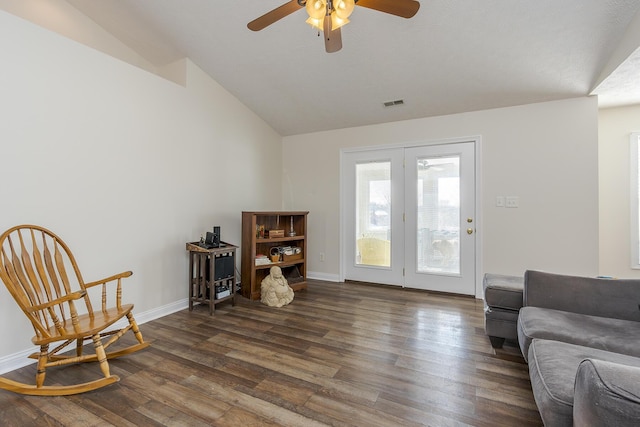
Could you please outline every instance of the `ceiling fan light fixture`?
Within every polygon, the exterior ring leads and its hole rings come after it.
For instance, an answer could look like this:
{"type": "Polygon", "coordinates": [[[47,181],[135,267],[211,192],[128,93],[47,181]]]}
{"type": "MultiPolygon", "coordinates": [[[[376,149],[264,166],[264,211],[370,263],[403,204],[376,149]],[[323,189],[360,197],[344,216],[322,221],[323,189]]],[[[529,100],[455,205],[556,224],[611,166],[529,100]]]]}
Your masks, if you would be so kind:
{"type": "Polygon", "coordinates": [[[417,13],[421,4],[415,0],[289,0],[280,6],[255,19],[247,24],[248,29],[252,31],[259,31],[304,7],[308,15],[307,23],[320,32],[324,32],[325,50],[330,53],[339,51],[342,47],[341,27],[349,23],[349,18],[354,10],[356,5],[381,12],[405,18],[411,18],[417,13]]]}
{"type": "Polygon", "coordinates": [[[323,19],[326,14],[327,3],[326,0],[308,0],[305,7],[308,14],[310,18],[314,19],[319,20],[323,19]]]}
{"type": "Polygon", "coordinates": [[[333,7],[336,15],[340,18],[346,20],[352,13],[355,7],[355,0],[335,0],[333,3],[333,7]]]}
{"type": "Polygon", "coordinates": [[[323,31],[323,19],[318,19],[310,17],[306,20],[306,23],[310,25],[314,28],[320,31],[323,31]]]}
{"type": "Polygon", "coordinates": [[[332,26],[331,27],[332,31],[334,31],[350,22],[349,20],[345,18],[340,18],[335,12],[331,14],[331,22],[332,26]]]}

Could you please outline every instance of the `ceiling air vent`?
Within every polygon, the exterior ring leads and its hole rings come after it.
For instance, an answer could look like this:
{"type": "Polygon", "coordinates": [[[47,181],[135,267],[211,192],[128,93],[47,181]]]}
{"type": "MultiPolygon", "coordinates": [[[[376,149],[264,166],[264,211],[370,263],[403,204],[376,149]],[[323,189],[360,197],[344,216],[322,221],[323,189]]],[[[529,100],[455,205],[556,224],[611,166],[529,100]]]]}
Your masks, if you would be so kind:
{"type": "Polygon", "coordinates": [[[383,104],[385,108],[390,107],[403,105],[404,104],[404,100],[400,99],[399,100],[389,101],[383,103],[383,104]]]}

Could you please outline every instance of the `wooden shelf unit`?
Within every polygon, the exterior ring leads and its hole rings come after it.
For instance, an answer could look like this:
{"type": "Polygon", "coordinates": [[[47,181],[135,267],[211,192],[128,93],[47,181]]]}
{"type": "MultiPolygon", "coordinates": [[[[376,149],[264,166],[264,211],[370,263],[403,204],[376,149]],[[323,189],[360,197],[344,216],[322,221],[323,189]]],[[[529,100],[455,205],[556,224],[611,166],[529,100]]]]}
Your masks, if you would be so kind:
{"type": "Polygon", "coordinates": [[[306,277],[307,273],[306,267],[307,245],[306,239],[308,211],[272,211],[250,212],[244,211],[242,215],[241,277],[241,292],[243,296],[252,300],[260,300],[260,288],[262,280],[268,275],[272,266],[279,266],[292,289],[298,291],[307,287],[306,277]],[[279,246],[289,246],[301,248],[301,258],[292,260],[288,260],[262,265],[256,265],[256,255],[261,254],[269,257],[271,248],[279,246]],[[259,236],[258,226],[264,226],[265,231],[278,229],[284,231],[284,237],[269,238],[259,236]],[[294,279],[289,276],[295,272],[296,267],[301,277],[294,279]],[[292,222],[295,236],[289,236],[292,222]]]}
{"type": "Polygon", "coordinates": [[[204,304],[208,304],[210,315],[215,311],[215,305],[230,300],[233,306],[235,303],[236,287],[235,261],[237,246],[224,242],[220,242],[222,247],[206,249],[198,245],[198,242],[190,242],[186,244],[186,249],[189,253],[189,311],[192,311],[194,303],[204,304]],[[216,269],[216,260],[220,260],[227,257],[225,265],[229,270],[221,278],[216,269]],[[215,292],[215,288],[220,285],[225,285],[230,291],[228,296],[218,298],[215,292]]]}

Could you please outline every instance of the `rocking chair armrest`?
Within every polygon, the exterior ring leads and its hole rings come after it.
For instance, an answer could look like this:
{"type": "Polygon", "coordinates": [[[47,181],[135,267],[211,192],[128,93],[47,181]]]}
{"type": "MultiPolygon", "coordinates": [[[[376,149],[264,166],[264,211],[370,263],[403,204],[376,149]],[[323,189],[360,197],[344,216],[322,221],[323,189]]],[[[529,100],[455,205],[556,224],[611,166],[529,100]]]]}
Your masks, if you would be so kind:
{"type": "Polygon", "coordinates": [[[84,284],[85,288],[89,288],[95,286],[103,284],[123,278],[129,277],[133,274],[132,271],[126,271],[100,280],[87,283],[84,284]]]}
{"type": "Polygon", "coordinates": [[[61,297],[54,300],[49,301],[49,302],[25,308],[26,311],[33,312],[39,311],[48,308],[65,302],[74,300],[78,300],[82,298],[86,295],[87,291],[85,289],[80,291],[76,291],[61,297]]]}

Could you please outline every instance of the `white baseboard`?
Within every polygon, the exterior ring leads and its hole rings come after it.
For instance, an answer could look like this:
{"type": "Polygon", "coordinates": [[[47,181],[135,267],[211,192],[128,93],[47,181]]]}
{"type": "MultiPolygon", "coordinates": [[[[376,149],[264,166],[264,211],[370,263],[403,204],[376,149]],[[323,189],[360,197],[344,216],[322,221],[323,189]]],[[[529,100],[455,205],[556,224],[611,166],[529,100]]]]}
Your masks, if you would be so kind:
{"type": "MultiPolygon", "coordinates": [[[[181,300],[159,307],[140,313],[134,313],[137,324],[142,324],[187,308],[188,308],[188,297],[181,300]]],[[[27,357],[31,354],[40,350],[35,346],[25,350],[21,351],[0,358],[0,375],[12,371],[36,362],[36,360],[27,357]]],[[[115,328],[121,328],[127,325],[126,319],[120,321],[115,324],[115,328]]]]}
{"type": "Polygon", "coordinates": [[[28,358],[29,355],[40,350],[35,346],[29,349],[21,351],[17,353],[11,354],[0,358],[0,375],[23,367],[36,362],[36,360],[28,358]]]}
{"type": "Polygon", "coordinates": [[[140,313],[135,314],[136,323],[143,324],[148,322],[165,316],[181,310],[185,309],[189,307],[189,298],[185,298],[175,302],[140,313]]]}
{"type": "Polygon", "coordinates": [[[307,272],[307,277],[311,279],[327,281],[334,282],[340,282],[339,277],[340,276],[336,274],[332,274],[317,272],[307,272]]]}

